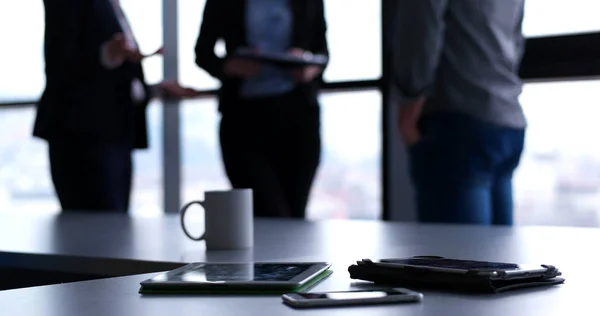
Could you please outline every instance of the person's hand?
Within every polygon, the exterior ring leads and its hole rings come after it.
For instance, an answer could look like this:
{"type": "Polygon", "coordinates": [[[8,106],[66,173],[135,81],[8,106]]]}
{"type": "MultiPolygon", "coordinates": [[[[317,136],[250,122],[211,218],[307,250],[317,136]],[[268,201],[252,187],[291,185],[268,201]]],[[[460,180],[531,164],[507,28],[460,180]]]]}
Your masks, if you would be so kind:
{"type": "MultiPolygon", "coordinates": [[[[297,82],[304,83],[309,82],[313,80],[322,72],[322,68],[318,66],[314,65],[310,65],[304,67],[296,68],[291,70],[291,75],[293,79],[297,82]]],[[[298,48],[292,48],[287,52],[291,55],[299,57],[301,57],[308,53],[302,49],[298,48]]]]}
{"type": "Polygon", "coordinates": [[[141,55],[141,57],[145,59],[146,58],[152,57],[158,55],[163,55],[164,53],[164,47],[161,47],[155,51],[154,52],[149,54],[141,55]]]}
{"type": "Polygon", "coordinates": [[[224,70],[225,75],[235,77],[244,78],[248,78],[256,76],[259,72],[261,68],[261,64],[257,62],[250,60],[232,57],[226,61],[224,66],[224,70]]]}
{"type": "Polygon", "coordinates": [[[421,134],[418,127],[418,122],[420,118],[425,101],[425,98],[421,97],[416,100],[410,104],[401,105],[398,110],[397,119],[397,126],[401,137],[404,144],[406,148],[413,146],[421,140],[421,134]]]}
{"type": "Polygon", "coordinates": [[[194,89],[182,87],[178,82],[174,81],[164,81],[158,85],[162,96],[168,98],[175,98],[179,99],[195,97],[198,95],[198,91],[194,90],[194,89]]]}
{"type": "Polygon", "coordinates": [[[107,45],[106,51],[110,60],[126,60],[134,62],[138,62],[142,59],[142,55],[140,53],[137,49],[133,49],[129,47],[126,39],[122,33],[117,33],[110,40],[107,45]]]}

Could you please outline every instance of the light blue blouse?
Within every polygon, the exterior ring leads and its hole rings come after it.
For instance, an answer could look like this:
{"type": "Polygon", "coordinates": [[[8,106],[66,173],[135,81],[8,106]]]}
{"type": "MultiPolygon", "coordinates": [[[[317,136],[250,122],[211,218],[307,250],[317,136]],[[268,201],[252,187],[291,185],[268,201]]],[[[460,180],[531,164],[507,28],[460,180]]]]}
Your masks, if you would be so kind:
{"type": "MultiPolygon", "coordinates": [[[[265,52],[278,53],[287,51],[290,45],[292,32],[293,17],[289,5],[289,0],[246,0],[246,36],[249,47],[258,49],[265,52]]],[[[287,71],[270,65],[263,65],[260,72],[257,76],[247,79],[242,86],[241,96],[246,98],[272,96],[286,93],[294,89],[295,83],[287,71]]]]}

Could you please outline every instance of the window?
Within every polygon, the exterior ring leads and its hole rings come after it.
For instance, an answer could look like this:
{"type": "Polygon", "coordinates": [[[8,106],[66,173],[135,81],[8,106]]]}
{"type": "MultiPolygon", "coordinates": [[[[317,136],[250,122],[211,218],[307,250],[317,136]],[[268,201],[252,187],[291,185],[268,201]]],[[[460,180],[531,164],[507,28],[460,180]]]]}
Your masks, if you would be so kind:
{"type": "MultiPolygon", "coordinates": [[[[162,140],[162,108],[163,104],[159,101],[154,101],[149,106],[147,112],[148,119],[149,149],[135,151],[133,157],[133,179],[130,206],[130,214],[148,216],[163,213],[162,140]]],[[[147,54],[155,51],[162,46],[163,39],[162,16],[162,0],[144,0],[143,3],[137,0],[120,0],[122,8],[127,17],[141,52],[147,54]]],[[[149,84],[159,83],[163,78],[163,59],[160,55],[143,60],[144,71],[146,80],[149,84]]]]}
{"type": "Polygon", "coordinates": [[[573,82],[539,83],[526,85],[521,100],[529,122],[526,139],[526,146],[521,163],[516,172],[514,181],[516,206],[515,213],[516,222],[522,224],[538,224],[584,226],[600,226],[600,213],[597,206],[600,201],[600,150],[597,144],[597,137],[600,133],[600,127],[597,123],[600,112],[598,105],[600,101],[600,81],[579,81],[573,82]]]}
{"type": "MultiPolygon", "coordinates": [[[[321,115],[322,154],[320,167],[313,188],[309,202],[307,216],[311,219],[342,218],[357,218],[372,219],[379,218],[381,213],[381,166],[381,94],[377,91],[343,93],[324,93],[321,97],[322,110],[321,115]]],[[[202,199],[204,191],[231,188],[224,172],[221,160],[218,133],[219,115],[217,111],[215,99],[184,101],[182,111],[182,177],[183,202],[202,199]]]]}
{"type": "Polygon", "coordinates": [[[26,108],[6,108],[0,109],[0,125],[5,132],[0,134],[0,212],[57,213],[60,208],[55,195],[50,175],[47,154],[47,144],[39,139],[32,139],[31,133],[35,116],[34,106],[26,108]]]}
{"type": "Polygon", "coordinates": [[[0,102],[12,102],[37,100],[40,96],[45,84],[43,52],[44,22],[44,9],[42,1],[36,0],[21,0],[17,1],[0,1],[0,28],[4,31],[0,32],[0,42],[4,44],[0,61],[0,102]]]}
{"type": "MultiPolygon", "coordinates": [[[[326,17],[328,28],[327,34],[331,58],[330,63],[324,75],[325,80],[330,82],[335,81],[363,80],[376,79],[381,76],[381,1],[352,0],[324,0],[326,17]],[[361,23],[356,23],[359,18],[361,23]]],[[[194,48],[201,23],[205,0],[179,0],[179,45],[180,79],[182,84],[202,89],[214,89],[219,86],[218,82],[194,64],[195,57],[194,48]]],[[[216,50],[224,51],[223,46],[216,50]]]]}
{"type": "Polygon", "coordinates": [[[130,201],[130,213],[135,215],[146,216],[157,215],[163,213],[163,173],[162,150],[163,146],[162,129],[162,110],[163,104],[159,101],[154,101],[148,106],[147,113],[147,117],[149,144],[149,148],[144,150],[135,150],[133,156],[133,174],[132,189],[130,201]]]}
{"type": "Polygon", "coordinates": [[[525,0],[525,16],[523,29],[526,36],[542,36],[557,35],[595,31],[600,31],[600,19],[598,19],[598,12],[600,12],[600,2],[592,0],[525,0]]]}
{"type": "Polygon", "coordinates": [[[381,93],[376,90],[371,91],[328,93],[321,94],[321,124],[322,148],[321,165],[313,189],[307,212],[307,216],[312,219],[341,218],[366,219],[375,219],[380,218],[382,210],[381,193],[382,189],[381,170],[381,147],[382,141],[381,112],[381,93]]]}
{"type": "Polygon", "coordinates": [[[219,82],[195,64],[195,45],[198,37],[206,0],[179,0],[178,6],[178,28],[179,32],[178,43],[179,73],[179,78],[181,83],[186,86],[194,87],[198,89],[207,90],[218,88],[219,82]]]}
{"type": "MultiPolygon", "coordinates": [[[[0,137],[0,210],[7,211],[15,210],[44,213],[58,212],[60,208],[50,176],[46,142],[31,137],[36,108],[32,107],[0,109],[0,126],[9,132],[0,137]]],[[[14,51],[8,50],[2,53],[16,54],[0,59],[0,68],[9,70],[0,73],[0,102],[24,99],[37,99],[43,87],[44,78],[42,49],[43,37],[43,7],[38,0],[33,4],[28,1],[17,1],[4,10],[0,9],[0,21],[10,21],[12,28],[18,27],[20,22],[27,24],[20,28],[26,34],[20,33],[2,32],[2,41],[7,42],[19,42],[26,46],[14,51]],[[21,18],[34,14],[35,18],[21,18]]],[[[161,103],[155,102],[148,107],[150,142],[151,149],[147,151],[139,151],[134,154],[134,174],[131,204],[131,212],[137,214],[154,214],[162,211],[162,165],[160,160],[162,144],[161,129],[161,103]]],[[[162,0],[146,0],[143,11],[136,0],[121,0],[124,10],[128,16],[142,52],[154,50],[159,47],[162,40],[161,13],[162,0]]],[[[149,82],[156,82],[162,79],[162,61],[158,57],[145,60],[144,68],[149,82]]]]}
{"type": "MultiPolygon", "coordinates": [[[[380,149],[381,139],[381,96],[377,90],[345,93],[326,93],[321,96],[323,149],[322,161],[313,190],[308,213],[310,218],[378,218],[381,212],[380,149]]],[[[0,125],[11,131],[8,137],[0,137],[0,210],[23,209],[46,213],[57,212],[59,207],[49,173],[46,144],[31,137],[35,107],[19,109],[1,109],[0,125]]],[[[325,76],[328,81],[373,79],[380,77],[380,3],[357,0],[346,0],[343,6],[337,1],[325,0],[332,60],[325,76]],[[352,17],[359,14],[364,18],[359,28],[352,17]]],[[[3,8],[0,4],[0,21],[7,21],[7,28],[20,28],[20,35],[3,32],[0,38],[5,42],[19,42],[22,46],[16,52],[6,51],[0,61],[0,102],[37,99],[44,87],[43,54],[44,9],[41,1],[22,0],[3,8]]],[[[182,102],[182,111],[183,187],[183,200],[200,199],[205,190],[229,188],[229,183],[222,169],[217,133],[219,118],[214,98],[182,102]]],[[[162,104],[154,101],[148,109],[149,150],[135,152],[131,213],[138,215],[150,215],[162,212],[162,104]]],[[[202,89],[216,88],[219,84],[194,64],[194,46],[198,32],[205,0],[179,0],[179,38],[180,82],[202,89]]],[[[142,52],[152,52],[162,45],[162,0],[146,0],[143,4],[135,0],[120,0],[142,52]]],[[[162,78],[162,57],[156,56],[143,61],[148,83],[158,83],[162,78]]]]}
{"type": "MultiPolygon", "coordinates": [[[[568,82],[534,83],[525,85],[521,99],[529,124],[526,136],[525,149],[514,179],[515,203],[515,221],[520,224],[537,224],[583,226],[600,226],[600,212],[596,211],[600,195],[600,152],[594,145],[599,130],[596,126],[597,107],[600,97],[597,92],[600,87],[600,81],[572,81],[568,82]]],[[[596,13],[600,8],[600,2],[585,0],[526,0],[524,34],[531,37],[560,35],[600,31],[600,22],[596,13]]]]}
{"type": "Polygon", "coordinates": [[[336,81],[379,79],[381,75],[381,1],[357,0],[324,0],[325,4],[326,19],[328,24],[328,30],[327,35],[330,53],[330,63],[324,74],[325,80],[329,82],[336,81]]]}
{"type": "Polygon", "coordinates": [[[215,98],[185,101],[181,104],[181,128],[182,164],[181,168],[182,180],[182,202],[185,203],[189,201],[203,199],[205,191],[226,189],[230,188],[229,182],[224,173],[221,160],[218,131],[220,116],[217,110],[217,103],[215,98]]]}
{"type": "MultiPolygon", "coordinates": [[[[19,32],[4,31],[0,33],[0,42],[5,43],[19,43],[17,49],[4,49],[0,61],[0,102],[12,102],[37,100],[43,91],[45,84],[43,49],[44,37],[44,9],[43,2],[38,0],[21,0],[17,1],[0,1],[0,27],[5,30],[19,30],[19,32]]],[[[139,1],[133,0],[121,0],[122,6],[128,17],[141,48],[142,52],[151,52],[160,47],[162,40],[162,0],[146,0],[142,7],[139,1]]],[[[148,82],[158,82],[162,77],[162,60],[158,57],[153,57],[144,62],[148,82]]]]}
{"type": "MultiPolygon", "coordinates": [[[[144,54],[152,53],[162,46],[163,39],[162,16],[162,0],[144,0],[143,3],[138,0],[120,0],[121,5],[123,10],[126,15],[140,50],[144,54]]],[[[163,61],[161,56],[154,56],[144,60],[143,64],[146,80],[149,84],[157,83],[163,79],[163,61]]]]}
{"type": "MultiPolygon", "coordinates": [[[[7,133],[1,133],[0,138],[0,212],[11,212],[15,211],[41,214],[56,213],[61,209],[56,197],[50,174],[46,142],[39,139],[32,138],[31,133],[36,112],[32,106],[24,108],[6,108],[0,109],[0,124],[7,133]]],[[[161,105],[157,101],[148,108],[149,125],[150,149],[146,151],[137,151],[134,155],[134,170],[133,187],[131,199],[131,213],[137,215],[154,215],[162,212],[162,165],[160,160],[162,147],[161,128],[161,105]]]]}

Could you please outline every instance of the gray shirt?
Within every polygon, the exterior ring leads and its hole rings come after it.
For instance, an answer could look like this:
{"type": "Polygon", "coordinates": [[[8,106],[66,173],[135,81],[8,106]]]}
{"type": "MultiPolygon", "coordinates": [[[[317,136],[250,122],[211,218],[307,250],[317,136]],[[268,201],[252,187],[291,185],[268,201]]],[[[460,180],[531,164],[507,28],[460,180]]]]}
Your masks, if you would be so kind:
{"type": "Polygon", "coordinates": [[[522,84],[518,72],[524,46],[522,27],[525,0],[397,0],[397,20],[393,35],[393,73],[394,91],[401,100],[401,104],[407,104],[410,100],[420,96],[428,97],[424,112],[456,111],[464,113],[476,118],[507,127],[523,128],[527,125],[519,100],[522,89],[522,84]]]}

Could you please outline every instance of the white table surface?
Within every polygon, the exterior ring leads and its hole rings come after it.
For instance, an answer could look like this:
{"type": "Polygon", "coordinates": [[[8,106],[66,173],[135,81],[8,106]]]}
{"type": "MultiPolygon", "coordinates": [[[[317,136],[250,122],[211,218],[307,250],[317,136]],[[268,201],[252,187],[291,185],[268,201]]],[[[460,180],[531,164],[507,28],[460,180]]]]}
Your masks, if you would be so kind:
{"type": "Polygon", "coordinates": [[[158,218],[131,218],[124,215],[107,215],[84,214],[40,217],[0,215],[0,265],[69,271],[117,273],[122,270],[133,269],[139,263],[209,261],[214,262],[275,261],[331,261],[335,273],[312,291],[349,289],[357,286],[348,276],[347,267],[355,261],[363,258],[404,257],[416,255],[436,255],[474,259],[557,265],[567,280],[565,284],[549,288],[524,290],[495,295],[470,295],[423,291],[426,299],[420,304],[295,310],[283,305],[279,296],[142,296],[138,294],[139,282],[155,274],[150,274],[5,291],[0,291],[0,315],[168,315],[289,315],[296,314],[329,315],[550,315],[600,315],[600,302],[597,287],[600,281],[598,274],[600,230],[587,228],[520,227],[514,228],[404,224],[363,221],[339,221],[307,222],[288,220],[257,220],[255,224],[255,248],[249,251],[205,251],[203,242],[188,241],[180,230],[178,218],[170,215],[158,218]]]}

